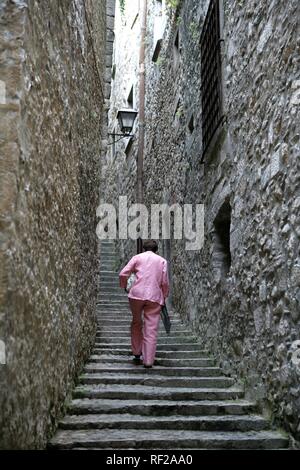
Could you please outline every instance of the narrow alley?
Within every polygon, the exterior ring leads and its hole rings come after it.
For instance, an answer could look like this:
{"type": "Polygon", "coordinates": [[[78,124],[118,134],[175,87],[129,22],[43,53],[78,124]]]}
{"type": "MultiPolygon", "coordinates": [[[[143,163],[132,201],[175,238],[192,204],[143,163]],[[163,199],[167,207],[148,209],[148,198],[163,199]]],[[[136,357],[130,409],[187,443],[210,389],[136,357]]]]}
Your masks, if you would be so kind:
{"type": "Polygon", "coordinates": [[[186,451],[249,451],[264,450],[300,450],[300,103],[299,0],[0,0],[0,451],[43,450],[46,455],[65,454],[59,450],[141,451],[145,450],[186,451]],[[169,311],[171,331],[167,334],[162,318],[169,311]]]}
{"type": "Polygon", "coordinates": [[[191,330],[183,323],[178,315],[172,314],[172,334],[160,331],[155,368],[146,370],[131,362],[130,339],[130,326],[131,318],[126,294],[120,293],[118,274],[113,270],[116,260],[113,242],[101,242],[100,298],[97,307],[98,327],[94,349],[73,393],[73,398],[68,408],[68,414],[59,423],[59,430],[50,443],[51,448],[66,449],[224,449],[278,449],[288,447],[288,439],[281,433],[270,430],[270,423],[258,414],[255,402],[244,399],[243,386],[236,386],[234,380],[224,374],[207,350],[202,350],[191,330]]]}

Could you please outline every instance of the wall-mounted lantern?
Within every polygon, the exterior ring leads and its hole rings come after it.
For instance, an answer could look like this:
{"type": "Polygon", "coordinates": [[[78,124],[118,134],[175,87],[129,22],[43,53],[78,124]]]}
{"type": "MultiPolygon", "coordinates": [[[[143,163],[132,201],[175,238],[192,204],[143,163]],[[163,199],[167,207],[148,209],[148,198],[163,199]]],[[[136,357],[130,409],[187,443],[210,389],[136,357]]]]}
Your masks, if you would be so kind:
{"type": "Polygon", "coordinates": [[[135,119],[138,113],[134,110],[129,108],[125,109],[120,109],[117,114],[117,117],[120,129],[122,133],[121,134],[115,133],[111,133],[107,134],[113,136],[113,140],[115,143],[115,137],[117,136],[121,137],[117,140],[121,140],[123,138],[130,137],[134,137],[131,133],[133,128],[135,119]]]}

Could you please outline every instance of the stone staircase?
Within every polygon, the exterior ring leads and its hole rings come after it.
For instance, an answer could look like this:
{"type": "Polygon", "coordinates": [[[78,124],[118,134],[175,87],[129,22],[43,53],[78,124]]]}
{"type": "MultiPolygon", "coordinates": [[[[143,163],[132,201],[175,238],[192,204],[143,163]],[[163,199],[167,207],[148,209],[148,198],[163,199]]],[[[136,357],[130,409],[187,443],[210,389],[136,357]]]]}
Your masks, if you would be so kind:
{"type": "Polygon", "coordinates": [[[132,363],[129,331],[131,318],[126,293],[119,288],[118,275],[114,270],[114,245],[106,240],[101,246],[100,294],[97,313],[99,324],[94,350],[80,377],[66,416],[60,421],[58,431],[49,444],[49,448],[64,449],[271,449],[287,448],[288,438],[279,432],[270,429],[269,423],[257,413],[256,404],[245,399],[243,390],[235,385],[233,379],[224,375],[207,350],[200,349],[197,339],[177,315],[173,314],[171,335],[166,335],[161,322],[155,366],[150,370],[132,363]]]}

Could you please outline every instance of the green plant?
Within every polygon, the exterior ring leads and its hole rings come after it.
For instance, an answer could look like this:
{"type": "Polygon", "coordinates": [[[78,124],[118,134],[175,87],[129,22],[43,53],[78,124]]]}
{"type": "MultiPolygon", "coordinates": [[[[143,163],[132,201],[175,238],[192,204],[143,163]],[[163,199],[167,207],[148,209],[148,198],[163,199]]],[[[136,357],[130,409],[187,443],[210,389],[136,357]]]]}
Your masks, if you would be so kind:
{"type": "Polygon", "coordinates": [[[165,62],[165,58],[161,56],[159,56],[156,62],[156,65],[159,67],[163,66],[165,62]]]}
{"type": "Polygon", "coordinates": [[[125,0],[119,0],[119,4],[121,13],[123,16],[125,12],[125,0]]]}
{"type": "Polygon", "coordinates": [[[178,6],[180,2],[180,0],[166,0],[166,5],[171,8],[176,9],[178,6]]]}
{"type": "Polygon", "coordinates": [[[176,22],[177,26],[179,26],[180,25],[182,21],[182,17],[180,16],[178,16],[176,22]]]}
{"type": "Polygon", "coordinates": [[[183,105],[180,105],[177,109],[175,115],[176,117],[180,119],[181,116],[183,115],[184,109],[183,105]]]}
{"type": "Polygon", "coordinates": [[[196,39],[198,34],[198,26],[196,22],[194,21],[190,23],[189,27],[189,31],[191,32],[193,39],[196,39]]]}

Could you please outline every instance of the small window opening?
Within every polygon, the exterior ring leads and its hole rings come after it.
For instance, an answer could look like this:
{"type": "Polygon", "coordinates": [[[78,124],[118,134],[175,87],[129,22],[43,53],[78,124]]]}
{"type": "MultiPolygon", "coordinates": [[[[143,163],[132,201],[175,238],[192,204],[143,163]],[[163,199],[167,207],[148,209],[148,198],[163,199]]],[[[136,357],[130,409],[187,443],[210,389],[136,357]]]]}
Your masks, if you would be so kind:
{"type": "Polygon", "coordinates": [[[179,30],[176,35],[174,45],[175,47],[178,51],[179,53],[179,30]]]}
{"type": "Polygon", "coordinates": [[[194,116],[192,115],[189,121],[188,126],[190,133],[191,134],[193,133],[194,129],[194,116]]]}
{"type": "Polygon", "coordinates": [[[183,124],[184,120],[184,107],[181,101],[181,99],[178,99],[175,110],[174,115],[174,123],[177,124],[183,124]]]}
{"type": "Polygon", "coordinates": [[[214,239],[213,262],[213,267],[219,271],[221,277],[225,277],[228,273],[231,265],[230,238],[231,214],[231,207],[229,201],[225,201],[220,209],[214,222],[214,239]]]}
{"type": "Polygon", "coordinates": [[[130,137],[126,145],[125,150],[126,158],[128,159],[131,154],[133,145],[133,139],[134,138],[130,137]]]}
{"type": "Polygon", "coordinates": [[[222,98],[222,68],[221,45],[220,9],[219,0],[210,0],[209,6],[203,27],[200,40],[201,58],[201,95],[202,117],[202,158],[207,150],[208,150],[217,130],[223,121],[222,98]]]}
{"type": "Polygon", "coordinates": [[[127,100],[128,109],[129,108],[133,109],[133,86],[132,86],[129,93],[127,100]]]}
{"type": "Polygon", "coordinates": [[[177,68],[178,65],[180,60],[180,42],[179,31],[177,31],[177,33],[175,37],[174,45],[173,49],[174,67],[175,68],[177,68]]]}

